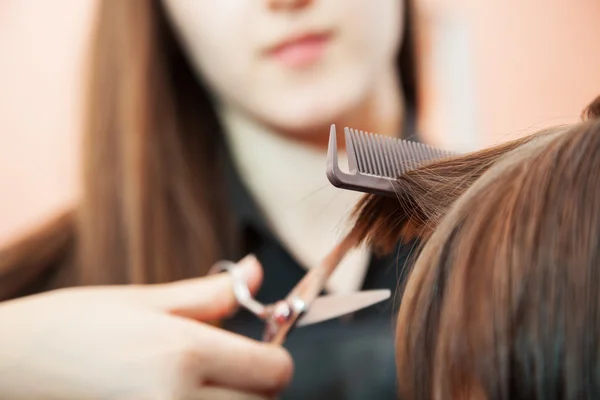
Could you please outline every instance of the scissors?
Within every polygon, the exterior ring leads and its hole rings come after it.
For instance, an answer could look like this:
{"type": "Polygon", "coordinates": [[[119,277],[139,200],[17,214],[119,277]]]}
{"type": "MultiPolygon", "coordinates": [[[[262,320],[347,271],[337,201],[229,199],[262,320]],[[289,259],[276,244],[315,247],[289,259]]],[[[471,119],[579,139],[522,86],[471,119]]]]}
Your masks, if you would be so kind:
{"type": "Polygon", "coordinates": [[[227,271],[232,275],[235,296],[240,305],[265,322],[266,326],[263,335],[263,341],[281,345],[292,329],[298,326],[305,326],[341,316],[361,309],[388,299],[392,292],[386,289],[362,291],[347,294],[319,296],[328,279],[344,256],[355,242],[353,236],[346,236],[324,259],[319,266],[310,270],[290,292],[285,299],[266,305],[259,302],[252,297],[243,276],[232,267],[236,264],[229,261],[219,261],[211,269],[211,273],[227,271]]]}

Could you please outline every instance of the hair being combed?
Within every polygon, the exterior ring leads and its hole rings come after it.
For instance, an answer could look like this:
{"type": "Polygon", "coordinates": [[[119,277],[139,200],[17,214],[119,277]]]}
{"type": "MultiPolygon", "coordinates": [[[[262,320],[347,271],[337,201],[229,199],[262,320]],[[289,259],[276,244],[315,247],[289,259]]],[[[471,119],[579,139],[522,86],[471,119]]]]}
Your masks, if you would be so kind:
{"type": "Polygon", "coordinates": [[[394,183],[397,198],[369,195],[364,196],[355,208],[352,217],[355,222],[353,230],[361,243],[365,242],[377,252],[383,254],[390,253],[398,243],[404,243],[415,238],[425,238],[429,235],[453,202],[492,166],[505,155],[537,137],[556,134],[553,128],[544,131],[475,153],[458,156],[429,164],[408,172],[398,177],[394,183]]]}
{"type": "Polygon", "coordinates": [[[396,334],[396,349],[400,395],[402,399],[574,399],[600,398],[600,204],[600,97],[584,111],[585,122],[554,128],[509,144],[423,167],[398,180],[399,193],[405,193],[397,200],[367,195],[357,209],[356,229],[364,240],[387,252],[397,240],[405,238],[407,228],[423,239],[423,246],[409,275],[402,294],[396,334]]]}

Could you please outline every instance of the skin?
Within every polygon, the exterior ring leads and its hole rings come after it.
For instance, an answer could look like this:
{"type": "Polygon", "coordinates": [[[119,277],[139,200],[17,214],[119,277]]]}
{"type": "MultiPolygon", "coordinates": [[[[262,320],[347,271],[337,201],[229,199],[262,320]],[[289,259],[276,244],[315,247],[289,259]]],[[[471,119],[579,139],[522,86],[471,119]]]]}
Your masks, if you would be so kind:
{"type": "Polygon", "coordinates": [[[195,67],[199,76],[215,94],[221,108],[221,115],[229,129],[246,129],[250,126],[275,134],[296,137],[302,140],[325,145],[329,125],[334,122],[354,126],[375,126],[379,132],[396,132],[400,125],[402,103],[394,61],[402,36],[402,2],[398,0],[277,0],[263,1],[231,0],[209,1],[163,0],[167,13],[195,67]],[[331,32],[330,39],[320,57],[312,62],[291,67],[268,53],[272,47],[290,38],[309,32],[331,32]]]}
{"type": "MultiPolygon", "coordinates": [[[[3,325],[0,352],[0,391],[3,399],[135,399],[232,399],[259,399],[278,394],[289,382],[293,368],[292,361],[285,349],[225,332],[204,322],[224,317],[235,311],[236,305],[229,273],[165,284],[140,286],[116,286],[64,289],[2,303],[0,307],[0,320],[12,323],[3,325]]],[[[262,281],[262,270],[256,258],[248,257],[237,265],[247,279],[250,288],[254,293],[262,281]]]]}

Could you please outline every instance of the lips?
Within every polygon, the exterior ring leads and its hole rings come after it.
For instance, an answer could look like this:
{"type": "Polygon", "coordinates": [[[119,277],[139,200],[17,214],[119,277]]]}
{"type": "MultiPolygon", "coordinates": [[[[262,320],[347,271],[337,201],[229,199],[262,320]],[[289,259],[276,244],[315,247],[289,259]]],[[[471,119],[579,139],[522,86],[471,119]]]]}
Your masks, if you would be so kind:
{"type": "Polygon", "coordinates": [[[301,67],[313,64],[321,58],[332,38],[332,31],[324,31],[322,32],[312,32],[294,36],[268,49],[265,53],[268,57],[285,66],[294,68],[301,67]]]}

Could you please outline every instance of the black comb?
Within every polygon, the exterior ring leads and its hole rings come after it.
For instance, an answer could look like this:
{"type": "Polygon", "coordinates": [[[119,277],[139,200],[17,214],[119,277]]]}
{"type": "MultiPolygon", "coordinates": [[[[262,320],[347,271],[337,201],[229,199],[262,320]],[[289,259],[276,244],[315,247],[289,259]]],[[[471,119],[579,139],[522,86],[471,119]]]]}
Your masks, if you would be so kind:
{"type": "Polygon", "coordinates": [[[344,128],[349,174],[340,170],[338,162],[336,130],[335,125],[331,125],[327,159],[327,176],[329,180],[335,187],[367,193],[396,197],[396,193],[393,186],[393,181],[403,174],[428,163],[457,155],[452,152],[440,149],[421,143],[379,135],[348,128],[344,128]]]}

